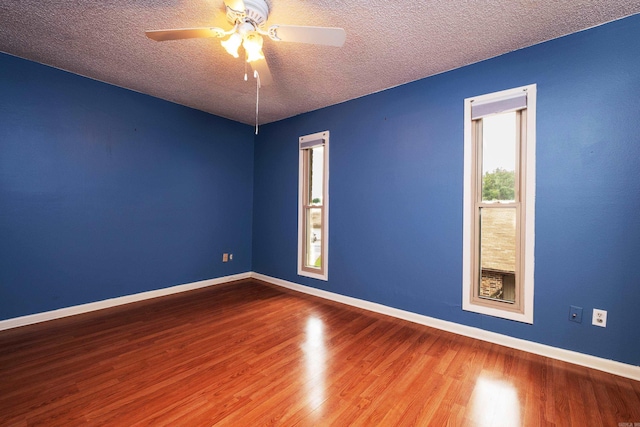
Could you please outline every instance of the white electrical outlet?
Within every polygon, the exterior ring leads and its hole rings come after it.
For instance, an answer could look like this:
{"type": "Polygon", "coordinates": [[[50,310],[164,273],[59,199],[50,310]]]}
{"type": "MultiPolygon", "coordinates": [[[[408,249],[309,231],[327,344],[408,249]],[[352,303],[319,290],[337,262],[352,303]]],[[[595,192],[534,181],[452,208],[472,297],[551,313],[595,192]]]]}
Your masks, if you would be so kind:
{"type": "Polygon", "coordinates": [[[229,261],[232,261],[233,259],[233,254],[229,254],[229,261]]]}
{"type": "Polygon", "coordinates": [[[602,327],[606,327],[607,319],[607,311],[599,309],[594,308],[593,311],[592,324],[598,326],[602,327]]]}

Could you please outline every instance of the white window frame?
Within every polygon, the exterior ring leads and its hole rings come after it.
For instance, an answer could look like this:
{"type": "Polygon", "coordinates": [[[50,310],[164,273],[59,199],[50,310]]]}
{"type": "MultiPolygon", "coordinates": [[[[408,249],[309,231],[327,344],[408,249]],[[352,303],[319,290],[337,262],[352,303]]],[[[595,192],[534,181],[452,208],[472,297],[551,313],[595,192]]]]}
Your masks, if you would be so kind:
{"type": "Polygon", "coordinates": [[[463,212],[463,293],[462,310],[469,311],[526,323],[533,324],[534,292],[535,211],[536,143],[536,84],[521,87],[470,98],[464,99],[464,189],[463,212]],[[524,192],[526,198],[524,228],[524,239],[520,255],[523,259],[522,292],[521,308],[519,312],[511,310],[508,303],[498,303],[491,306],[474,303],[473,296],[477,288],[473,281],[474,250],[480,250],[472,247],[473,238],[472,233],[474,218],[474,203],[476,195],[472,186],[474,144],[473,133],[472,105],[481,105],[521,96],[526,92],[526,128],[524,132],[526,139],[523,155],[525,155],[522,180],[524,192]]]}
{"type": "Polygon", "coordinates": [[[330,135],[329,130],[299,137],[299,170],[298,219],[298,255],[297,259],[298,269],[298,275],[328,281],[328,274],[329,220],[329,137],[330,135]],[[323,174],[323,182],[322,225],[320,241],[321,241],[321,252],[322,266],[318,268],[305,267],[306,251],[305,239],[306,233],[305,225],[306,223],[304,198],[307,181],[305,174],[305,160],[304,151],[319,145],[324,145],[323,174]],[[311,146],[303,148],[306,144],[313,143],[313,141],[323,141],[311,146]]]}

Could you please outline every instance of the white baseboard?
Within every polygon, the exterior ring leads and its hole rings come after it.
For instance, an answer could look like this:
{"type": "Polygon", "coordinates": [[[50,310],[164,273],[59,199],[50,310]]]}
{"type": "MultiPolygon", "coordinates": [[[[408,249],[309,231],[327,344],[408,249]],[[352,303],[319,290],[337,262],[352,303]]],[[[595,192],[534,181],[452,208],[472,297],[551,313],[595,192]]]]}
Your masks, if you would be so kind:
{"type": "Polygon", "coordinates": [[[0,331],[46,321],[108,308],[140,301],[169,295],[221,284],[237,280],[249,278],[251,275],[250,271],[243,273],[195,282],[130,295],[74,306],[9,319],[0,321],[0,331]]]}
{"type": "Polygon", "coordinates": [[[446,331],[476,339],[551,358],[606,372],[635,380],[640,382],[640,367],[577,352],[546,345],[504,335],[419,314],[390,307],[384,305],[298,284],[291,282],[257,273],[251,273],[251,277],[272,284],[293,290],[356,307],[446,331]]]}
{"type": "Polygon", "coordinates": [[[472,338],[587,367],[640,381],[640,367],[577,352],[541,344],[435,318],[323,290],[252,272],[247,272],[234,275],[184,284],[166,288],[89,303],[0,321],[0,331],[46,321],[150,299],[226,283],[237,280],[253,278],[282,287],[352,306],[405,320],[472,338]]]}

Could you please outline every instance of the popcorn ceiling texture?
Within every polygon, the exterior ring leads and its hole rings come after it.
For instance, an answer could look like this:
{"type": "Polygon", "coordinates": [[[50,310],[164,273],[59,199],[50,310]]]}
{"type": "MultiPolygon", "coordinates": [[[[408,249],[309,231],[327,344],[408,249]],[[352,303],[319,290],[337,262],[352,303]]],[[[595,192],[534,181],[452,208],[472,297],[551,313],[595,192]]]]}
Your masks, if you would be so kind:
{"type": "MultiPolygon", "coordinates": [[[[272,0],[268,25],[280,24],[343,27],[348,38],[342,48],[278,42],[265,38],[263,48],[274,79],[273,85],[262,87],[260,98],[260,123],[268,123],[379,91],[640,12],[640,0],[577,0],[555,1],[531,0],[433,0],[416,2],[367,0],[272,0]]],[[[144,30],[208,26],[231,27],[226,21],[222,0],[55,0],[0,0],[0,51],[248,124],[255,123],[255,80],[244,81],[245,63],[226,54],[218,39],[180,40],[159,43],[146,38],[144,30]]]]}

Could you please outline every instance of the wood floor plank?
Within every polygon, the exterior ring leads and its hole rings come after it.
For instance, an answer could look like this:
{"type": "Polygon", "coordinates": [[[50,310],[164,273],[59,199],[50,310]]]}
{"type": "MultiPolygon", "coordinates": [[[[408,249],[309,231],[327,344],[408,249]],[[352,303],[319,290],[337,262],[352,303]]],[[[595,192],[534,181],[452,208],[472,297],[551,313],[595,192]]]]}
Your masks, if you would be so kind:
{"type": "Polygon", "coordinates": [[[640,421],[640,382],[460,336],[280,288],[254,280],[246,280],[0,332],[0,426],[128,425],[133,426],[257,426],[261,425],[312,426],[336,425],[479,426],[607,426],[640,421]]]}

